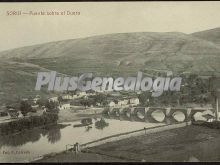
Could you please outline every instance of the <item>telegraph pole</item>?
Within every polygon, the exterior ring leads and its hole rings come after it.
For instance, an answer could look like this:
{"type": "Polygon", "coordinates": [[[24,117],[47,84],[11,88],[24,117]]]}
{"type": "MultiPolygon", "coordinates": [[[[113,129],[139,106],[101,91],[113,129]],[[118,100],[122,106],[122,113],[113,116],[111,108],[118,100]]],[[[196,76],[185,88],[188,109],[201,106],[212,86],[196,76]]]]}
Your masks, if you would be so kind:
{"type": "Polygon", "coordinates": [[[217,106],[216,107],[215,112],[216,121],[219,121],[219,110],[218,110],[219,108],[218,101],[220,97],[220,91],[219,87],[220,89],[219,83],[220,79],[219,77],[217,78],[216,76],[212,76],[209,80],[209,89],[211,93],[211,94],[214,98],[214,103],[213,107],[217,106]]]}
{"type": "Polygon", "coordinates": [[[215,114],[216,118],[216,121],[219,121],[218,112],[218,97],[216,97],[216,111],[215,112],[216,116],[215,114]]]}
{"type": "Polygon", "coordinates": [[[220,93],[220,89],[217,89],[216,102],[216,121],[219,121],[219,103],[218,102],[220,94],[218,93],[220,93]]]}

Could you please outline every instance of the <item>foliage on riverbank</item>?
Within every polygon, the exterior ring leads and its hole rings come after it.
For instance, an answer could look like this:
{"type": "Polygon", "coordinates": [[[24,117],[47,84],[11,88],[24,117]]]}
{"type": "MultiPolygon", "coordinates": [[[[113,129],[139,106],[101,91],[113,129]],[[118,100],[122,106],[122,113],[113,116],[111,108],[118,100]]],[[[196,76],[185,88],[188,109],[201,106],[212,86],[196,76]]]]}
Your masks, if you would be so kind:
{"type": "Polygon", "coordinates": [[[33,129],[27,130],[17,133],[9,134],[4,136],[0,136],[0,149],[2,146],[11,147],[15,147],[25,145],[25,144],[30,142],[33,143],[38,141],[42,137],[46,138],[48,141],[48,142],[53,144],[61,139],[61,134],[60,130],[68,126],[70,126],[70,124],[51,124],[53,125],[48,125],[38,128],[40,127],[36,127],[33,129]]]}
{"type": "Polygon", "coordinates": [[[220,121],[216,121],[212,122],[194,122],[193,125],[196,125],[203,126],[215,129],[220,129],[220,121]]]}
{"type": "Polygon", "coordinates": [[[10,122],[1,124],[0,127],[0,135],[8,134],[12,133],[19,132],[25,129],[30,129],[35,127],[44,126],[51,124],[56,124],[58,119],[58,114],[54,113],[46,113],[40,116],[33,116],[26,118],[24,118],[10,122]]]}
{"type": "Polygon", "coordinates": [[[206,122],[201,125],[206,126],[207,126],[207,127],[216,129],[220,129],[220,121],[215,121],[213,122],[206,122]]]}

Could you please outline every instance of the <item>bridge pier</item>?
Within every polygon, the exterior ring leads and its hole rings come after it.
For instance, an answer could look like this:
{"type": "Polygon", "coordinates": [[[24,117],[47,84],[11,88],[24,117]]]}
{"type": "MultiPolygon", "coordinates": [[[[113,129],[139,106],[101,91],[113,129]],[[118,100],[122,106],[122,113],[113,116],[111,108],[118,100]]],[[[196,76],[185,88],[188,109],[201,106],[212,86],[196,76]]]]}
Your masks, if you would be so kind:
{"type": "Polygon", "coordinates": [[[171,118],[172,118],[171,113],[171,107],[167,107],[169,108],[166,108],[165,113],[165,120],[164,120],[166,124],[171,124],[173,122],[171,118]]]}
{"type": "Polygon", "coordinates": [[[149,112],[149,107],[146,107],[145,109],[145,113],[144,118],[145,122],[149,123],[148,117],[147,114],[148,110],[149,112]]]}
{"type": "Polygon", "coordinates": [[[187,122],[191,121],[192,117],[191,115],[192,113],[192,108],[187,108],[186,112],[187,110],[186,114],[186,118],[185,121],[187,122]]]}

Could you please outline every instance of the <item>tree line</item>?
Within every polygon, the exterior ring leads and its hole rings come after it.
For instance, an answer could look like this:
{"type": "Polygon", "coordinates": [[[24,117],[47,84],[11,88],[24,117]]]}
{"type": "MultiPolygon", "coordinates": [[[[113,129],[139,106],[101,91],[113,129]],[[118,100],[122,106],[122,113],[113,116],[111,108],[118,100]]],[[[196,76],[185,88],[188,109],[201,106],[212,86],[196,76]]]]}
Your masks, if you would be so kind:
{"type": "Polygon", "coordinates": [[[44,113],[43,115],[39,116],[32,116],[28,118],[23,118],[13,121],[6,123],[2,123],[0,126],[0,135],[2,135],[12,133],[19,132],[25,129],[29,129],[40,126],[45,126],[51,124],[57,124],[58,116],[58,114],[56,113],[44,113]]]}

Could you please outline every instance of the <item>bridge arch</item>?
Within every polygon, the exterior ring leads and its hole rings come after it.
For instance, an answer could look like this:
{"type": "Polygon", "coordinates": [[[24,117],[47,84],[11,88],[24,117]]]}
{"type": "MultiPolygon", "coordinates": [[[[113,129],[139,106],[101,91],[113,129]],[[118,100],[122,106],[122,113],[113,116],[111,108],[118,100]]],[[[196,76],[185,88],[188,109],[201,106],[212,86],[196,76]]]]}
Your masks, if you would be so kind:
{"type": "Polygon", "coordinates": [[[178,111],[174,111],[172,114],[172,118],[177,122],[182,122],[186,121],[187,116],[185,116],[187,115],[183,113],[185,112],[180,111],[176,110],[178,111]]]}
{"type": "Polygon", "coordinates": [[[198,108],[193,108],[195,109],[189,108],[177,108],[169,107],[165,108],[161,107],[136,107],[122,106],[118,106],[116,107],[108,107],[104,108],[103,113],[105,117],[118,119],[123,120],[127,120],[142,121],[149,122],[153,123],[164,122],[167,124],[177,123],[178,122],[195,121],[194,119],[194,115],[199,112],[203,113],[207,111],[211,111],[210,109],[198,108]],[[158,116],[162,116],[162,119],[159,119],[155,118],[155,113],[162,113],[162,115],[158,115],[158,116]]]}
{"type": "Polygon", "coordinates": [[[133,114],[136,118],[137,117],[142,120],[145,120],[145,110],[146,112],[145,107],[133,107],[133,114]]]}
{"type": "Polygon", "coordinates": [[[191,109],[191,111],[190,115],[189,115],[191,120],[194,121],[195,121],[195,118],[196,114],[201,114],[201,115],[203,118],[205,114],[204,113],[208,114],[206,113],[208,113],[214,117],[214,112],[210,109],[206,108],[208,109],[200,108],[195,108],[191,109]]]}
{"type": "Polygon", "coordinates": [[[163,110],[157,109],[151,113],[151,117],[155,120],[160,123],[163,122],[165,122],[166,118],[166,116],[163,110]]]}
{"type": "Polygon", "coordinates": [[[121,113],[122,115],[128,118],[131,118],[131,113],[132,109],[128,107],[124,107],[126,108],[122,108],[121,113]]]}
{"type": "Polygon", "coordinates": [[[145,120],[148,122],[157,123],[164,122],[166,117],[166,109],[165,108],[157,107],[148,107],[146,110],[145,116],[145,120]],[[164,120],[161,121],[156,119],[156,118],[152,116],[153,112],[155,113],[155,111],[158,112],[162,112],[163,113],[165,117],[164,120]]]}
{"type": "Polygon", "coordinates": [[[115,107],[111,109],[110,114],[114,116],[115,117],[120,117],[120,108],[119,107],[115,107]]]}
{"type": "Polygon", "coordinates": [[[188,116],[187,111],[186,109],[182,108],[171,108],[170,112],[166,114],[168,115],[167,116],[168,118],[172,118],[173,122],[182,122],[187,121],[188,116]],[[178,115],[180,116],[177,116],[178,115]]]}

